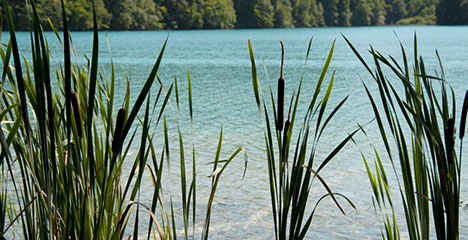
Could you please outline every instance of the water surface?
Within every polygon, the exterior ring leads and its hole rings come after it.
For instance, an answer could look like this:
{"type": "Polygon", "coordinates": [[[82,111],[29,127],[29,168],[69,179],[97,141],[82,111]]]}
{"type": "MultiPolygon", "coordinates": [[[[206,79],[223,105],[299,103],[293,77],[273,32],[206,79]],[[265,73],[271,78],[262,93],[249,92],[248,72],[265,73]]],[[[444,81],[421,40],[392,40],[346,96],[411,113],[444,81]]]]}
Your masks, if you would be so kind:
{"type": "MultiPolygon", "coordinates": [[[[149,74],[164,40],[169,36],[167,47],[159,74],[166,86],[177,76],[183,113],[181,117],[187,148],[194,142],[197,153],[197,163],[200,167],[199,220],[203,218],[205,205],[208,194],[210,167],[206,164],[213,160],[220,127],[223,127],[224,140],[223,153],[225,158],[239,146],[246,148],[249,160],[246,176],[242,179],[244,164],[242,156],[235,160],[222,178],[214,204],[210,236],[214,239],[272,239],[274,235],[271,214],[262,128],[251,85],[251,73],[247,42],[251,40],[257,62],[259,77],[266,95],[269,84],[274,86],[279,75],[279,67],[281,54],[279,40],[284,42],[286,50],[285,72],[287,100],[304,73],[304,86],[297,120],[301,120],[312,94],[322,66],[333,41],[336,40],[336,47],[327,82],[332,71],[336,71],[335,81],[331,105],[336,105],[344,96],[349,96],[348,101],[327,130],[319,148],[319,156],[324,156],[359,124],[367,124],[372,118],[372,111],[361,82],[374,86],[368,74],[340,35],[345,35],[361,53],[365,54],[370,45],[385,55],[389,54],[401,60],[400,40],[412,58],[414,34],[417,33],[419,53],[425,58],[428,70],[436,69],[438,64],[435,52],[437,49],[442,59],[447,80],[454,87],[459,107],[467,90],[468,62],[468,27],[440,27],[436,26],[406,27],[384,27],[318,28],[303,29],[214,30],[192,31],[122,32],[102,32],[100,36],[100,65],[108,72],[111,56],[118,71],[117,88],[120,92],[117,106],[121,101],[125,87],[124,69],[130,80],[133,98],[139,90],[149,74]],[[195,122],[193,140],[190,133],[187,103],[187,68],[192,77],[195,122]],[[311,36],[313,40],[309,63],[304,67],[305,54],[311,36]],[[109,41],[111,52],[107,49],[106,35],[109,41]],[[262,67],[264,62],[269,78],[262,67]]],[[[329,199],[320,205],[307,237],[317,239],[375,239],[380,237],[381,220],[374,215],[371,199],[372,194],[360,152],[371,158],[368,139],[360,134],[356,145],[351,144],[321,173],[334,191],[347,195],[356,205],[356,211],[342,202],[347,216],[342,215],[329,199]]],[[[166,180],[166,199],[173,195],[176,208],[180,208],[178,180],[177,155],[175,151],[172,157],[171,175],[166,180]]],[[[82,63],[82,54],[91,55],[92,32],[73,32],[72,37],[82,63]]],[[[177,152],[176,116],[169,107],[167,111],[171,132],[172,149],[177,152]]],[[[19,33],[20,49],[27,58],[30,54],[29,33],[19,33]]],[[[461,239],[468,239],[468,212],[461,209],[461,239]]],[[[371,142],[382,150],[376,126],[371,124],[367,128],[371,142]]],[[[311,191],[311,207],[326,191],[316,182],[311,191]]],[[[146,180],[142,193],[142,199],[151,199],[153,186],[146,180]]],[[[59,44],[52,33],[49,37],[50,45],[57,50],[55,54],[60,63],[59,44]]],[[[468,202],[468,188],[462,187],[461,201],[468,202]]],[[[397,186],[393,181],[394,201],[399,202],[397,186]]],[[[462,184],[467,185],[468,176],[464,173],[462,184]]],[[[404,215],[400,210],[398,217],[403,221],[404,215]]],[[[405,230],[404,224],[400,221],[400,229],[405,230]]],[[[173,98],[171,107],[177,108],[173,98]]],[[[201,228],[203,221],[196,225],[201,228]]],[[[468,167],[464,162],[463,170],[468,167]]]]}

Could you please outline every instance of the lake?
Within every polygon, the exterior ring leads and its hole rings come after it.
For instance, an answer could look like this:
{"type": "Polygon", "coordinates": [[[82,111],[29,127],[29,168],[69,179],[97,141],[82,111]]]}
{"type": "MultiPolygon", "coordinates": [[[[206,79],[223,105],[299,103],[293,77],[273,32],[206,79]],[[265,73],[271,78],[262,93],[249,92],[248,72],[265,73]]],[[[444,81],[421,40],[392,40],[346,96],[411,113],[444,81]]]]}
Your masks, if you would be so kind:
{"type": "MultiPolygon", "coordinates": [[[[197,229],[201,231],[204,209],[209,193],[209,180],[210,168],[207,164],[214,160],[220,128],[223,128],[223,160],[239,146],[245,147],[248,157],[248,169],[243,179],[244,161],[242,156],[235,159],[223,176],[215,199],[210,235],[214,239],[274,239],[263,132],[252,88],[251,70],[247,41],[251,40],[257,62],[258,74],[266,97],[269,84],[275,87],[279,74],[281,51],[279,40],[283,40],[285,47],[285,65],[286,99],[289,99],[304,72],[304,85],[297,120],[301,120],[312,95],[317,80],[332,43],[336,38],[336,47],[327,80],[336,69],[335,82],[330,105],[336,105],[345,95],[350,97],[325,133],[317,153],[323,157],[360,124],[365,124],[372,120],[373,113],[361,82],[375,87],[368,73],[342,38],[344,34],[369,61],[369,44],[385,55],[389,54],[401,60],[400,40],[412,58],[414,34],[417,33],[419,53],[423,55],[429,72],[433,73],[438,66],[435,50],[440,54],[448,82],[453,87],[457,97],[457,109],[461,107],[464,93],[468,88],[468,27],[411,26],[285,29],[216,30],[135,32],[102,32],[100,36],[100,63],[104,72],[108,72],[111,57],[117,69],[117,86],[121,102],[126,84],[122,68],[129,77],[132,93],[134,98],[149,74],[165,38],[169,37],[159,74],[167,89],[176,75],[179,83],[182,114],[181,121],[187,150],[194,143],[199,171],[199,212],[197,229]],[[187,68],[192,78],[194,107],[194,134],[192,139],[187,103],[187,68]],[[303,66],[310,37],[313,41],[308,65],[303,66]],[[262,67],[263,62],[268,72],[269,79],[262,67]],[[110,51],[105,40],[107,35],[110,51]]],[[[345,194],[355,203],[356,209],[351,208],[342,200],[346,216],[342,215],[329,198],[321,203],[307,236],[314,239],[375,239],[380,237],[381,220],[376,217],[372,205],[372,192],[361,156],[361,151],[372,160],[369,141],[383,151],[376,126],[371,124],[366,127],[370,140],[361,134],[355,138],[357,144],[351,143],[321,173],[333,191],[345,194]]],[[[171,134],[172,164],[170,178],[165,172],[165,198],[173,197],[176,211],[180,210],[177,161],[178,139],[176,135],[177,114],[172,112],[177,108],[173,98],[172,107],[167,109],[171,134]]],[[[72,36],[80,62],[84,62],[83,53],[91,56],[92,32],[73,32],[72,36]]],[[[21,53],[30,57],[29,33],[19,33],[18,37],[21,53]]],[[[461,239],[468,239],[468,211],[461,209],[460,230],[461,239]]],[[[326,192],[316,181],[312,187],[310,207],[326,192]]],[[[142,202],[152,197],[152,184],[146,180],[142,190],[142,202]]],[[[60,62],[59,44],[52,33],[48,38],[58,62],[60,62]]],[[[404,239],[404,212],[398,211],[398,218],[404,239]]],[[[395,202],[400,203],[397,186],[393,179],[393,197],[395,202]]],[[[468,200],[468,188],[462,187],[461,200],[466,204],[468,200]]],[[[464,186],[468,183],[468,175],[464,174],[461,181],[464,186]]],[[[162,132],[158,128],[156,138],[162,139],[162,132]]],[[[468,167],[464,160],[463,170],[468,167]]],[[[118,99],[115,106],[121,106],[118,99]]],[[[382,159],[388,164],[388,159],[382,159]]]]}

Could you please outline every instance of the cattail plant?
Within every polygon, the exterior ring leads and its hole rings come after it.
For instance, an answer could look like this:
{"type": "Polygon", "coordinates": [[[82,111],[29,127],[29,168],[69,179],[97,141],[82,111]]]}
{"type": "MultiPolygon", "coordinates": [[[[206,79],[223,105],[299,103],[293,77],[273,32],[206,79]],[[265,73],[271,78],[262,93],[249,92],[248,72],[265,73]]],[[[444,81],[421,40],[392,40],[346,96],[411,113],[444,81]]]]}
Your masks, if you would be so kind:
{"type": "MultiPolygon", "coordinates": [[[[140,109],[150,98],[149,94],[156,76],[164,51],[164,45],[133,107],[126,103],[121,112],[130,114],[123,122],[120,112],[117,123],[118,141],[111,142],[111,131],[114,120],[115,79],[112,65],[111,79],[98,77],[98,47],[99,43],[96,16],[94,10],[93,50],[90,67],[71,63],[71,47],[64,1],[62,1],[63,29],[63,39],[59,39],[64,51],[64,65],[58,65],[54,72],[57,77],[58,89],[52,86],[52,80],[49,45],[40,24],[35,1],[31,1],[31,37],[32,61],[21,61],[13,22],[8,2],[4,0],[5,17],[8,21],[10,41],[6,48],[2,46],[0,51],[2,59],[2,85],[12,91],[2,91],[1,114],[8,123],[1,125],[0,138],[2,152],[0,159],[3,174],[9,174],[13,187],[9,189],[3,184],[0,208],[0,238],[11,235],[12,228],[19,227],[20,237],[26,239],[100,239],[121,238],[125,232],[128,218],[124,213],[124,208],[135,206],[136,194],[140,188],[139,182],[148,159],[153,158],[146,153],[155,146],[147,141],[149,134],[149,113],[144,116],[145,121],[141,123],[145,131],[140,142],[139,157],[132,162],[139,167],[138,175],[127,180],[121,180],[123,163],[126,159],[131,145],[134,144],[135,122],[140,109]],[[7,193],[14,192],[14,197],[8,201],[16,204],[5,205],[7,193]],[[122,185],[129,188],[122,192],[122,185]],[[12,57],[14,67],[9,66],[12,57]]],[[[163,106],[158,114],[162,115],[166,103],[160,103],[157,98],[154,104],[163,106]]],[[[130,97],[128,89],[124,101],[128,104],[130,97]]]]}
{"type": "MultiPolygon", "coordinates": [[[[112,58],[110,64],[111,70],[110,79],[99,73],[98,62],[99,43],[96,14],[93,6],[93,20],[94,24],[92,54],[89,65],[83,66],[71,61],[73,47],[67,23],[65,2],[61,0],[63,20],[63,39],[55,32],[64,50],[64,64],[54,69],[58,87],[54,88],[52,84],[49,47],[35,8],[35,1],[31,0],[33,30],[31,34],[32,62],[21,62],[12,18],[7,0],[4,0],[10,35],[10,43],[0,49],[3,66],[1,85],[12,91],[0,91],[0,118],[2,122],[0,130],[0,168],[2,176],[8,174],[14,188],[8,189],[7,178],[0,179],[0,239],[4,239],[18,232],[10,229],[19,228],[20,239],[121,239],[130,232],[126,227],[133,212],[133,239],[140,238],[140,207],[148,213],[149,219],[147,236],[148,240],[153,234],[162,239],[176,239],[176,212],[171,205],[170,209],[161,196],[162,188],[162,176],[165,160],[169,164],[169,141],[165,110],[172,96],[174,83],[166,90],[157,74],[166,45],[167,38],[158,56],[132,107],[130,103],[130,86],[128,78],[122,106],[115,115],[115,74],[112,58]],[[153,197],[149,203],[140,201],[140,192],[145,170],[149,169],[154,186],[153,197]],[[155,137],[159,134],[163,139],[161,156],[157,156],[155,137]],[[159,84],[156,98],[151,98],[156,78],[159,84]],[[164,123],[163,133],[156,132],[161,119],[164,123]],[[136,149],[136,157],[129,159],[129,151],[136,149]],[[124,164],[130,164],[131,169],[126,177],[124,164]],[[136,140],[137,131],[141,131],[140,139],[136,140]],[[13,58],[14,67],[10,67],[10,58],[13,58]],[[29,122],[31,115],[35,117],[33,121],[29,122]],[[157,120],[152,122],[153,116],[157,116],[157,120]],[[144,114],[139,113],[143,106],[144,114]]],[[[183,204],[184,234],[186,240],[190,234],[189,216],[193,225],[191,234],[195,235],[197,192],[196,180],[195,147],[192,143],[192,182],[186,179],[184,145],[179,123],[180,165],[183,204]]],[[[243,150],[239,147],[225,160],[221,156],[222,130],[215,158],[207,210],[201,235],[206,240],[208,236],[215,194],[222,174],[232,160],[243,150]]],[[[187,71],[190,118],[193,126],[192,92],[190,75],[187,71]]],[[[179,112],[179,96],[175,79],[175,93],[179,112]]]]}
{"type": "MultiPolygon", "coordinates": [[[[340,211],[344,214],[344,210],[336,197],[341,196],[353,207],[352,202],[342,194],[333,192],[320,175],[320,171],[333,160],[340,151],[352,138],[358,130],[353,131],[346,137],[326,156],[319,156],[316,151],[323,132],[335,114],[343,105],[346,101],[347,97],[340,101],[327,117],[325,121],[322,121],[326,110],[333,86],[334,72],[322,97],[320,93],[333,53],[335,43],[334,41],[317,82],[316,88],[297,136],[296,144],[291,141],[294,131],[295,119],[302,87],[302,77],[297,89],[292,95],[286,122],[283,130],[284,88],[283,68],[284,64],[284,47],[282,43],[282,55],[281,72],[278,84],[278,104],[276,109],[271,87],[270,88],[271,103],[273,107],[273,128],[270,122],[270,114],[262,93],[257,75],[255,60],[251,44],[249,40],[249,50],[252,68],[252,81],[255,98],[261,119],[264,126],[264,132],[266,148],[266,155],[269,183],[275,238],[279,240],[288,239],[303,239],[310,228],[318,204],[327,197],[331,198],[335,203],[340,211]],[[307,213],[308,208],[310,188],[312,183],[316,178],[325,188],[326,194],[317,200],[311,211],[307,213]],[[315,132],[311,131],[310,125],[316,123],[315,132]],[[322,159],[317,167],[313,164],[322,159]],[[291,146],[294,150],[293,154],[289,153],[291,146]],[[310,145],[312,145],[309,156],[308,155],[310,145]]],[[[306,57],[306,65],[312,42],[311,38],[306,57]]]]}
{"type": "MultiPolygon", "coordinates": [[[[455,136],[456,98],[453,90],[446,82],[443,68],[439,77],[436,70],[436,76],[429,75],[422,57],[418,55],[417,39],[415,34],[414,41],[414,52],[413,69],[411,73],[408,59],[404,47],[400,44],[404,62],[399,63],[392,57],[387,58],[371,47],[370,52],[376,69],[372,70],[348,39],[344,38],[352,50],[368,71],[378,87],[378,94],[373,94],[364,83],[364,87],[370,101],[385,149],[397,181],[404,210],[407,229],[410,239],[429,239],[432,231],[436,233],[437,239],[459,239],[459,223],[461,164],[462,146],[459,153],[455,154],[455,136]],[[380,101],[380,107],[374,97],[379,95],[380,101]],[[394,147],[390,144],[394,140],[394,147]],[[432,212],[432,225],[430,216],[432,212]]],[[[376,168],[375,173],[372,172],[366,159],[363,155],[368,175],[374,194],[376,212],[380,212],[383,218],[384,226],[382,237],[386,239],[400,239],[400,232],[395,215],[395,209],[389,189],[390,185],[387,180],[386,171],[378,151],[374,149],[376,158],[375,162],[376,168]],[[386,212],[388,203],[392,212],[386,212]]],[[[460,141],[464,137],[467,105],[466,96],[460,123],[460,141]]],[[[437,57],[442,68],[438,52],[437,57]]]]}

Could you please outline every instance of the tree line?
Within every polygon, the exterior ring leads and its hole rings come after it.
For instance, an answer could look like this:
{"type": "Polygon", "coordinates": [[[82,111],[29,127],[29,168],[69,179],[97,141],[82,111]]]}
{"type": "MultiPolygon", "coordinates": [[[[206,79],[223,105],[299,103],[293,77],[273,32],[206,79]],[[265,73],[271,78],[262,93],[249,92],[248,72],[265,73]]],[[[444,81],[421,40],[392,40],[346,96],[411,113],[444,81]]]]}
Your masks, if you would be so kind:
{"type": "MultiPolygon", "coordinates": [[[[221,29],[244,28],[283,28],[306,27],[345,26],[360,26],[406,24],[468,24],[468,0],[95,0],[95,7],[101,29],[116,30],[145,30],[168,29],[221,29]]],[[[65,0],[67,14],[69,19],[69,25],[72,30],[92,30],[92,0],[65,0]]],[[[60,0],[36,0],[37,11],[43,21],[43,26],[49,26],[48,18],[57,26],[61,26],[60,0]]],[[[31,7],[27,0],[10,0],[9,3],[12,8],[17,30],[26,30],[30,28],[29,21],[31,7]]]]}

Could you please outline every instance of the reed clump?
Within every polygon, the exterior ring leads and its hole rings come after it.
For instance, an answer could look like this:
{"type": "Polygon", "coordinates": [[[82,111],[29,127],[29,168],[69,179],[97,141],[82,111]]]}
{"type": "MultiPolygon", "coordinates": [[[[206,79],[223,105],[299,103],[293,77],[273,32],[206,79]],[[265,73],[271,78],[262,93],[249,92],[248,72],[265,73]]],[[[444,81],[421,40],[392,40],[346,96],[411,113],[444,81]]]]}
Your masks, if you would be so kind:
{"type": "MultiPolygon", "coordinates": [[[[164,161],[169,162],[169,140],[165,109],[170,100],[174,83],[166,90],[157,74],[165,50],[166,40],[152,69],[132,106],[130,102],[129,79],[121,108],[115,113],[115,74],[112,59],[110,79],[99,74],[98,64],[99,40],[96,16],[93,8],[94,24],[92,54],[87,65],[76,64],[71,61],[73,54],[77,58],[68,28],[65,2],[61,1],[63,24],[63,36],[54,31],[63,48],[63,64],[58,65],[52,75],[49,46],[35,8],[35,1],[31,1],[31,36],[32,60],[21,59],[8,1],[4,0],[5,11],[8,22],[10,37],[8,44],[0,48],[0,53],[3,64],[0,97],[0,141],[1,145],[0,164],[2,177],[0,183],[0,239],[16,237],[27,239],[122,239],[129,231],[127,226],[131,213],[135,212],[133,235],[134,240],[139,237],[139,208],[147,210],[149,219],[147,237],[166,239],[176,238],[176,222],[171,200],[171,210],[161,198],[164,161]],[[149,203],[140,201],[141,182],[147,168],[155,185],[153,197],[149,203]],[[155,130],[163,119],[163,131],[159,135],[163,137],[161,157],[157,157],[154,141],[155,130]],[[131,166],[128,178],[124,179],[124,164],[131,166]],[[137,150],[136,157],[129,158],[129,151],[136,146],[137,150]],[[156,88],[157,95],[152,97],[150,93],[156,88]],[[53,79],[57,81],[57,88],[52,85],[53,79]],[[158,81],[159,86],[155,87],[154,81],[158,81]],[[141,134],[141,138],[137,140],[137,133],[141,134]],[[156,214],[159,207],[162,214],[156,214]],[[153,122],[153,116],[157,116],[157,120],[153,122]]],[[[182,192],[185,239],[196,230],[189,231],[189,216],[195,226],[196,203],[196,176],[195,149],[193,145],[192,180],[187,188],[184,149],[182,135],[179,129],[182,192]]],[[[243,148],[239,148],[225,160],[220,160],[222,137],[221,132],[213,169],[211,191],[204,223],[203,240],[208,238],[211,210],[221,174],[243,148]]],[[[191,81],[188,76],[190,115],[193,124],[191,81]]],[[[177,102],[179,106],[177,83],[175,79],[177,102]]]]}
{"type": "MultiPolygon", "coordinates": [[[[459,239],[460,180],[461,176],[462,143],[465,131],[466,113],[468,107],[466,95],[462,110],[460,124],[459,143],[460,149],[457,155],[455,148],[456,135],[455,121],[457,114],[456,99],[454,91],[447,83],[440,59],[437,52],[440,68],[434,76],[428,73],[423,59],[418,53],[417,39],[415,34],[414,41],[414,58],[411,66],[405,50],[401,43],[402,62],[398,62],[392,56],[386,57],[371,47],[370,52],[375,68],[371,68],[353,46],[349,40],[345,38],[350,47],[372,77],[378,88],[378,94],[373,94],[365,83],[364,87],[368,96],[386,153],[392,166],[392,170],[396,178],[405,216],[406,225],[410,239],[429,239],[434,228],[437,239],[459,239]]],[[[370,170],[369,163],[363,155],[364,160],[369,178],[374,194],[373,198],[375,210],[382,216],[384,224],[382,231],[382,237],[386,239],[400,239],[400,230],[395,214],[395,209],[385,168],[378,151],[374,148],[375,154],[375,171],[370,170]]]]}
{"type": "MultiPolygon", "coordinates": [[[[140,142],[141,147],[134,165],[141,167],[136,181],[131,178],[124,182],[121,178],[123,162],[127,159],[129,147],[135,142],[134,137],[136,129],[134,122],[143,103],[150,99],[149,92],[155,79],[164,51],[164,46],[133,108],[128,104],[117,114],[117,129],[111,129],[114,122],[114,110],[115,82],[113,68],[111,79],[98,77],[98,36],[96,18],[94,16],[93,50],[88,67],[71,63],[72,50],[64,2],[62,0],[63,25],[63,37],[59,38],[59,33],[55,32],[63,48],[64,54],[63,66],[58,66],[52,75],[49,46],[38,19],[35,2],[31,0],[31,40],[32,54],[31,61],[21,61],[14,26],[7,0],[4,0],[5,11],[9,26],[10,40],[6,46],[0,50],[3,62],[1,107],[2,125],[0,139],[3,144],[1,157],[2,175],[8,174],[11,178],[1,182],[5,193],[15,193],[10,199],[9,194],[2,194],[1,199],[4,204],[2,209],[10,212],[10,216],[1,215],[2,223],[0,235],[13,234],[12,227],[19,227],[19,237],[27,239],[101,239],[120,238],[124,232],[128,217],[123,208],[136,201],[136,194],[144,167],[150,158],[146,153],[147,133],[140,142]],[[54,73],[57,78],[58,88],[52,86],[54,73]],[[122,192],[122,183],[126,190],[122,192]],[[127,117],[124,123],[122,116],[127,117]],[[9,64],[13,57],[13,65],[9,64]]],[[[144,130],[149,130],[148,113],[141,124],[144,130]]],[[[130,95],[126,94],[124,102],[129,102],[130,95]]]]}
{"type": "MultiPolygon", "coordinates": [[[[255,97],[261,120],[264,126],[264,134],[269,184],[274,227],[276,239],[303,239],[310,227],[317,207],[322,200],[329,197],[334,201],[338,209],[344,214],[344,210],[336,197],[342,197],[353,207],[353,203],[344,195],[332,191],[324,179],[320,175],[320,171],[329,164],[358,131],[354,131],[347,136],[327,155],[320,159],[316,152],[318,144],[324,131],[336,113],[346,101],[347,97],[341,100],[327,115],[326,111],[332,90],[335,73],[333,72],[325,92],[321,94],[322,88],[333,54],[335,43],[334,41],[317,82],[313,95],[298,134],[296,142],[292,141],[298,104],[301,93],[302,77],[299,85],[291,97],[288,113],[288,117],[285,123],[283,118],[285,90],[285,80],[283,75],[284,61],[284,47],[281,41],[282,50],[281,71],[278,86],[277,105],[276,109],[272,87],[269,88],[270,99],[272,107],[270,112],[262,92],[258,78],[252,46],[249,40],[249,51],[251,60],[252,78],[252,83],[255,97]],[[308,213],[309,194],[312,183],[316,178],[323,186],[327,193],[317,200],[312,209],[308,213]],[[269,120],[273,118],[273,125],[269,120]],[[313,165],[321,160],[318,165],[313,165]]],[[[306,58],[306,65],[312,42],[311,38],[308,48],[306,58]]]]}

